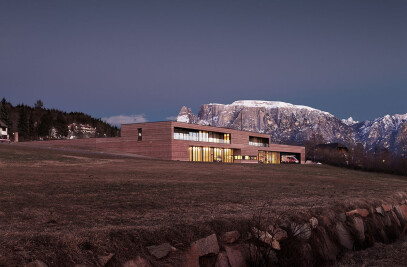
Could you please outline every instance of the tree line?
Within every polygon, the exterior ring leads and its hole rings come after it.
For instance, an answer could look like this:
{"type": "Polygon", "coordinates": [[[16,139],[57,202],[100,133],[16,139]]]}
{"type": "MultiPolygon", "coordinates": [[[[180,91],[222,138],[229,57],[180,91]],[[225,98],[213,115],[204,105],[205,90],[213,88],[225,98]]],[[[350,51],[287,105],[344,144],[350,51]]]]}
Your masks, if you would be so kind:
{"type": "Polygon", "coordinates": [[[305,143],[306,151],[306,159],[316,162],[319,162],[331,165],[359,170],[396,174],[403,175],[407,175],[407,154],[404,153],[407,147],[407,143],[403,145],[401,151],[396,152],[390,151],[384,147],[377,146],[372,150],[368,150],[360,143],[351,144],[347,146],[348,151],[335,151],[331,149],[319,149],[317,144],[323,144],[327,142],[319,135],[314,135],[305,143]]]}
{"type": "Polygon", "coordinates": [[[68,137],[69,131],[68,126],[74,123],[80,128],[82,125],[88,125],[96,129],[92,135],[83,135],[81,129],[79,129],[77,136],[78,138],[85,137],[115,137],[120,135],[120,130],[116,127],[109,124],[101,120],[90,116],[81,112],[71,112],[69,113],[55,109],[50,109],[44,108],[44,104],[41,100],[37,100],[32,107],[24,104],[19,104],[14,106],[4,98],[0,101],[0,120],[4,122],[8,127],[10,137],[13,138],[13,133],[18,132],[18,136],[19,141],[43,140],[52,139],[64,139],[68,137]]]}

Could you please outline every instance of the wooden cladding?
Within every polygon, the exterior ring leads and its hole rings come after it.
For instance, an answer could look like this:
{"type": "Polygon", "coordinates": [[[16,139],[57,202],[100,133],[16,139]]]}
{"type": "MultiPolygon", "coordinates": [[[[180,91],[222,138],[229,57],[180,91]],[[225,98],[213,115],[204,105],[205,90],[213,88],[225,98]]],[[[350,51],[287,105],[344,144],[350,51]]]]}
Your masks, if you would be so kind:
{"type": "Polygon", "coordinates": [[[201,147],[196,149],[196,155],[192,155],[198,161],[211,162],[215,161],[228,162],[249,162],[262,158],[264,162],[273,161],[274,153],[295,153],[300,155],[301,164],[305,161],[305,147],[271,144],[269,135],[265,134],[215,127],[190,124],[178,122],[154,122],[151,123],[123,124],[121,130],[121,137],[111,138],[101,138],[45,141],[39,141],[33,142],[29,145],[62,148],[66,148],[122,154],[135,154],[158,159],[187,161],[191,160],[191,149],[190,147],[201,147]],[[181,128],[189,131],[198,133],[197,137],[192,140],[182,140],[175,138],[175,128],[181,128]],[[219,139],[225,140],[223,142],[211,142],[209,132],[218,134],[219,139]],[[250,140],[264,144],[268,144],[268,146],[257,146],[249,145],[250,140]],[[263,157],[258,152],[263,151],[263,157]],[[241,156],[236,158],[234,161],[234,156],[241,156]]]}

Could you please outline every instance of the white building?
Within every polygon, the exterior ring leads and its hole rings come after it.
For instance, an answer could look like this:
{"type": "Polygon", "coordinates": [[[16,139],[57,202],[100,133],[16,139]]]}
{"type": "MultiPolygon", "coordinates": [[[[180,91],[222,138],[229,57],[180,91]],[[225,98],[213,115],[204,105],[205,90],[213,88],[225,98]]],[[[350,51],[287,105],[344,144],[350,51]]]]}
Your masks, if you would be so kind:
{"type": "Polygon", "coordinates": [[[7,139],[7,140],[9,139],[7,126],[4,122],[0,120],[0,139],[7,139]]]}

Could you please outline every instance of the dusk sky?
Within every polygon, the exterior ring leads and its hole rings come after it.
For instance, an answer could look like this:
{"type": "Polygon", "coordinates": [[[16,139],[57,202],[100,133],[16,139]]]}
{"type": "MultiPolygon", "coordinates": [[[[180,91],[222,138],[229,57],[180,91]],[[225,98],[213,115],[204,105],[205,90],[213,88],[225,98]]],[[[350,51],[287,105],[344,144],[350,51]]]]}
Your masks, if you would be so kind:
{"type": "Polygon", "coordinates": [[[339,118],[353,117],[357,120],[371,119],[388,114],[407,114],[407,1],[390,0],[340,1],[206,1],[99,1],[95,0],[65,1],[28,1],[0,0],[0,98],[4,97],[13,104],[23,103],[31,105],[38,99],[43,100],[45,107],[84,112],[96,117],[133,116],[135,121],[158,121],[176,115],[184,104],[196,112],[201,104],[214,102],[226,104],[245,99],[281,101],[309,106],[329,112],[339,118]]]}

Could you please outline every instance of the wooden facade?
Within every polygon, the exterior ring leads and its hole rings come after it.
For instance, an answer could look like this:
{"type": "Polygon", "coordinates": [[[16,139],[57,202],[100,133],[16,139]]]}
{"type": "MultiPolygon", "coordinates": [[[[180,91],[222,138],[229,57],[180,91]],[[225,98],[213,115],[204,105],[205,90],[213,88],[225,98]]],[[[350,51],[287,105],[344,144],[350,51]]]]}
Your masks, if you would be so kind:
{"type": "Polygon", "coordinates": [[[164,122],[159,122],[128,124],[121,125],[121,137],[109,138],[76,139],[66,140],[39,141],[30,143],[34,145],[61,148],[103,152],[109,153],[132,154],[140,155],[153,158],[168,160],[190,161],[191,149],[194,147],[198,149],[208,149],[215,152],[220,149],[223,151],[232,151],[233,155],[233,162],[240,163],[259,163],[259,154],[263,155],[267,152],[286,153],[291,153],[296,155],[301,164],[305,162],[305,148],[300,146],[294,146],[274,144],[270,144],[270,136],[266,134],[215,127],[198,125],[179,122],[166,121],[164,122]],[[230,139],[229,143],[222,143],[192,140],[179,140],[174,137],[174,129],[180,128],[193,131],[210,132],[221,134],[227,134],[230,139]],[[249,138],[253,139],[266,140],[268,144],[266,147],[249,145],[249,138]]]}

